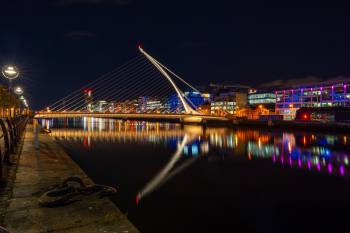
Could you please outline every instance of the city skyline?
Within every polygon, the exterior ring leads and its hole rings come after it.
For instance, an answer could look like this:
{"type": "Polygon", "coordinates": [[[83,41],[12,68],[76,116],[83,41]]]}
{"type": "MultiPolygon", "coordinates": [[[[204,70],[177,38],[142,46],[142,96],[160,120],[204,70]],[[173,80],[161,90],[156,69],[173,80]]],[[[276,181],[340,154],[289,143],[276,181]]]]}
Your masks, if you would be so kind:
{"type": "Polygon", "coordinates": [[[348,8],[344,6],[330,7],[318,2],[311,2],[289,7],[289,2],[277,3],[262,1],[253,4],[233,3],[219,1],[214,4],[190,2],[163,3],[159,1],[114,1],[55,0],[30,2],[26,1],[2,2],[1,7],[6,10],[0,17],[5,23],[0,45],[0,64],[15,63],[22,72],[18,82],[22,82],[33,109],[39,109],[129,60],[137,55],[137,45],[141,43],[144,47],[194,85],[204,85],[212,81],[248,84],[252,86],[301,82],[311,75],[322,80],[343,75],[349,77],[350,71],[346,59],[349,49],[348,41],[350,36],[346,29],[349,18],[345,13],[348,8]],[[53,86],[61,91],[56,93],[51,92],[53,86]]]}

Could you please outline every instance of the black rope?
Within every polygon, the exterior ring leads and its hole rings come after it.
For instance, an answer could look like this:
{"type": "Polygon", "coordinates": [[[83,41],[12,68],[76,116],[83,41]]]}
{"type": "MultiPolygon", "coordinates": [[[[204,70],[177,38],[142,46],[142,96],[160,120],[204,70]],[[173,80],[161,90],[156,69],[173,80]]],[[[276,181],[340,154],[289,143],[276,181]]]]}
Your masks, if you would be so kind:
{"type": "Polygon", "coordinates": [[[38,200],[39,205],[43,207],[55,207],[64,206],[80,200],[80,197],[89,195],[95,193],[97,193],[100,198],[116,194],[117,192],[116,188],[109,186],[95,184],[93,185],[85,185],[81,178],[72,176],[66,179],[59,185],[55,186],[48,191],[43,194],[38,200]]]}

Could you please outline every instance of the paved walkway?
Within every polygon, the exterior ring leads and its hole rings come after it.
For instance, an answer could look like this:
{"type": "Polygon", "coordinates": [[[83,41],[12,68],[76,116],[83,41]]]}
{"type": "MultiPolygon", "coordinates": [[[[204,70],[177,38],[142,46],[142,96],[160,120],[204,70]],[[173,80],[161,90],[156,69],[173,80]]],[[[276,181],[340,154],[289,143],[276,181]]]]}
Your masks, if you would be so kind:
{"type": "Polygon", "coordinates": [[[37,200],[40,195],[49,187],[60,182],[68,176],[77,176],[82,177],[85,182],[89,184],[93,183],[78,166],[62,149],[54,140],[47,135],[42,134],[39,136],[40,142],[39,150],[35,150],[34,143],[34,137],[32,125],[28,125],[26,131],[22,151],[19,162],[13,189],[13,194],[9,202],[9,206],[5,212],[4,223],[5,227],[12,233],[39,233],[43,232],[64,233],[89,233],[126,232],[130,233],[139,232],[128,220],[114,204],[107,198],[99,198],[93,195],[67,206],[55,208],[43,208],[39,206],[37,200]]]}

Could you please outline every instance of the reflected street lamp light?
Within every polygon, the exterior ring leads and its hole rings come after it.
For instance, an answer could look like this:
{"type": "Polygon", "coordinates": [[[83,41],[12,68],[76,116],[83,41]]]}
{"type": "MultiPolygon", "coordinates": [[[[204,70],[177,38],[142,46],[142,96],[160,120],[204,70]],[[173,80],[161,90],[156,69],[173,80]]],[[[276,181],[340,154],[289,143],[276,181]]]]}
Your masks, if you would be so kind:
{"type": "Polygon", "coordinates": [[[2,75],[9,80],[9,88],[11,91],[12,80],[18,78],[19,74],[19,73],[18,69],[14,66],[10,65],[5,65],[2,69],[2,75]]]}

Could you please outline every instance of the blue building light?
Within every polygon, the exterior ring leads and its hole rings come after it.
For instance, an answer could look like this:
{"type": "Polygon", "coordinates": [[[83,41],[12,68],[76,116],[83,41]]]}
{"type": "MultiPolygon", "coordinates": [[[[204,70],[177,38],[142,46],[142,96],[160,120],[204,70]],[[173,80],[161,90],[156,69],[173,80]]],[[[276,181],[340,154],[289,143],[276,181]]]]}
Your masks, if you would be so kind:
{"type": "MultiPolygon", "coordinates": [[[[184,93],[187,101],[192,107],[196,108],[204,104],[205,103],[205,99],[200,92],[190,91],[184,93]]],[[[178,113],[183,111],[184,110],[181,102],[177,94],[175,93],[174,93],[167,98],[167,102],[168,110],[171,112],[176,112],[178,113]]]]}

